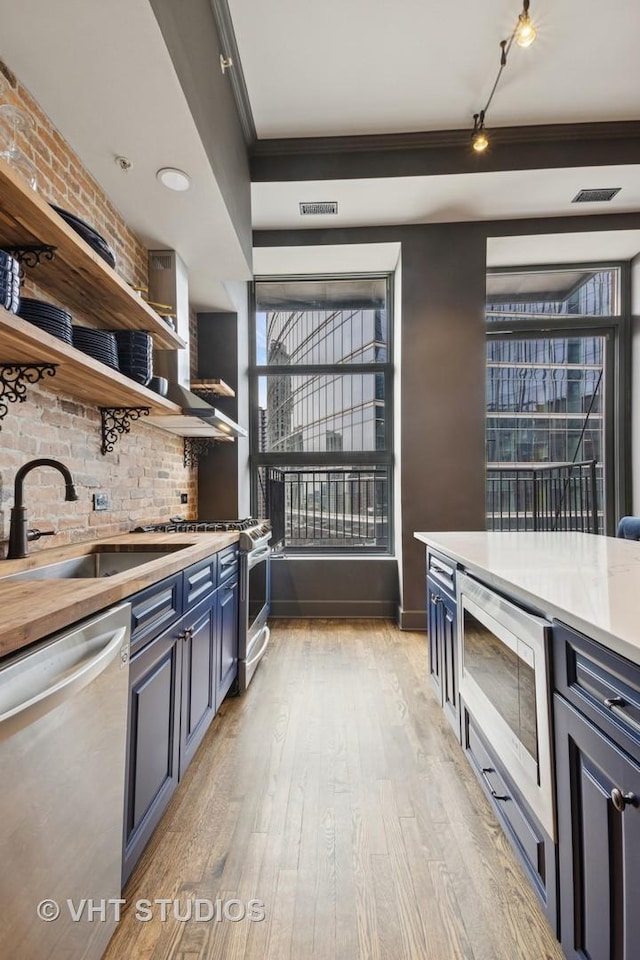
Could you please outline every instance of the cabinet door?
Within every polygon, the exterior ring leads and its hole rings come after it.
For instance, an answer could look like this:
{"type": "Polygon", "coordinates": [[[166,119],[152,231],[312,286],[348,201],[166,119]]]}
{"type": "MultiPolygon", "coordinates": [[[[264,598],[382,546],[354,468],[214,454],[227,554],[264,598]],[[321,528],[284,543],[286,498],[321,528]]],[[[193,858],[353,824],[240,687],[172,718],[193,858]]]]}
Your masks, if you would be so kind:
{"type": "Polygon", "coordinates": [[[150,837],[178,783],[179,762],[181,643],[178,639],[179,623],[147,645],[139,654],[131,659],[130,671],[129,724],[123,870],[123,883],[127,879],[150,837]]]}
{"type": "Polygon", "coordinates": [[[239,606],[238,581],[236,580],[219,588],[217,592],[218,618],[218,662],[216,703],[218,708],[232,685],[237,676],[238,666],[238,626],[239,606]]]}
{"type": "Polygon", "coordinates": [[[435,688],[439,701],[443,704],[442,673],[442,664],[443,600],[439,588],[431,579],[427,577],[427,608],[429,663],[429,671],[431,680],[435,688]]]}
{"type": "Polygon", "coordinates": [[[202,739],[215,713],[216,708],[215,693],[216,663],[215,592],[209,599],[200,604],[180,621],[179,639],[182,645],[182,688],[180,754],[180,777],[184,773],[202,739]]]}
{"type": "Polygon", "coordinates": [[[456,604],[444,595],[440,604],[441,656],[442,678],[442,699],[445,712],[459,740],[460,738],[460,712],[458,694],[458,663],[457,640],[457,619],[456,604]]]}
{"type": "Polygon", "coordinates": [[[640,812],[637,799],[640,795],[640,765],[622,751],[592,723],[556,694],[554,698],[556,741],[561,922],[561,939],[564,952],[570,960],[633,960],[640,955],[640,812]]]}

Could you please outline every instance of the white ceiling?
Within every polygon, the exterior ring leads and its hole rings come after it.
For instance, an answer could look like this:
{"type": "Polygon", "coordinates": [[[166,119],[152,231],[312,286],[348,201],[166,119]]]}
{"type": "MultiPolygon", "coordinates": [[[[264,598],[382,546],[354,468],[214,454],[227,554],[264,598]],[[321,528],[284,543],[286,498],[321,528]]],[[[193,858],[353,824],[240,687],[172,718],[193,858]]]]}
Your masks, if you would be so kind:
{"type": "MultiPolygon", "coordinates": [[[[591,231],[576,233],[529,235],[502,237],[489,237],[487,241],[487,267],[500,267],[585,263],[632,260],[640,250],[640,230],[617,230],[613,231],[591,231]]],[[[324,244],[301,246],[258,247],[254,249],[254,268],[256,276],[275,276],[323,274],[347,274],[393,272],[400,262],[401,243],[371,243],[367,244],[324,244]]]]}
{"type": "MultiPolygon", "coordinates": [[[[472,128],[472,115],[485,105],[499,65],[499,40],[509,37],[522,6],[520,0],[325,0],[319,4],[292,0],[228,0],[259,137],[321,136],[472,128]]],[[[640,57],[638,53],[640,6],[637,0],[531,0],[531,14],[539,34],[528,50],[514,45],[487,120],[495,126],[640,119],[640,57]]]]}
{"type": "MultiPolygon", "coordinates": [[[[314,6],[294,0],[229,0],[256,127],[260,137],[299,137],[472,128],[472,115],[486,104],[499,64],[499,40],[509,36],[522,7],[521,0],[400,0],[391,5],[380,0],[331,0],[314,6]]],[[[628,166],[498,172],[377,179],[253,183],[252,190],[253,225],[257,229],[304,229],[546,217],[609,213],[633,213],[640,210],[640,163],[628,166]],[[578,189],[621,186],[621,192],[609,203],[571,204],[578,189]],[[338,201],[337,216],[300,216],[300,201],[338,201]]],[[[534,44],[526,51],[514,45],[487,118],[487,126],[640,119],[640,62],[636,39],[640,31],[639,0],[617,0],[612,5],[590,0],[532,0],[531,13],[539,33],[534,44]]]]}
{"type": "Polygon", "coordinates": [[[491,267],[512,266],[525,266],[531,264],[540,264],[585,263],[603,261],[632,260],[640,250],[640,230],[621,230],[619,231],[590,231],[572,234],[544,234],[532,236],[492,237],[487,239],[487,265],[491,267]]]}
{"type": "Polygon", "coordinates": [[[191,298],[195,307],[228,307],[228,297],[220,281],[246,278],[251,275],[159,28],[148,0],[59,0],[54,3],[37,0],[0,0],[0,55],[39,102],[143,242],[151,249],[164,248],[176,249],[189,268],[191,298]],[[165,165],[187,170],[192,180],[190,191],[175,194],[156,181],[156,171],[165,165]],[[134,165],[126,174],[114,163],[117,155],[126,156],[134,165]]]}
{"type": "Polygon", "coordinates": [[[256,229],[316,228],[500,219],[606,213],[625,213],[640,210],[640,164],[611,167],[594,167],[545,170],[493,172],[384,179],[254,183],[252,187],[253,224],[256,229]],[[571,204],[580,188],[621,187],[621,191],[610,202],[571,204]],[[338,215],[299,215],[299,201],[338,201],[338,215]]]}
{"type": "MultiPolygon", "coordinates": [[[[205,309],[233,309],[224,281],[247,278],[250,272],[148,0],[20,0],[0,0],[0,55],[28,87],[147,246],[176,248],[189,268],[193,306],[205,309]],[[172,195],[156,182],[155,171],[166,164],[181,167],[192,175],[192,190],[172,195]],[[128,156],[135,166],[124,175],[113,162],[116,154],[128,156]]],[[[318,4],[289,0],[228,0],[259,137],[375,133],[471,127],[473,113],[485,104],[498,67],[499,40],[509,35],[521,8],[521,0],[325,0],[318,4]]],[[[631,166],[369,180],[253,184],[253,226],[264,229],[372,225],[640,211],[640,164],[631,166]],[[570,200],[580,187],[622,186],[620,194],[609,204],[570,206],[570,200]],[[337,218],[299,217],[300,200],[335,200],[340,204],[337,218]]],[[[640,18],[639,1],[532,0],[531,11],[539,37],[528,51],[514,46],[488,117],[488,125],[640,119],[640,57],[637,53],[640,18]]],[[[397,245],[369,245],[347,257],[344,247],[308,248],[305,253],[262,251],[255,256],[256,274],[392,269],[398,258],[397,245]]],[[[569,261],[574,250],[587,260],[588,235],[581,234],[561,251],[539,237],[490,241],[488,255],[494,263],[569,261]]],[[[589,248],[596,259],[619,256],[602,251],[608,242],[598,233],[589,248]]],[[[627,236],[628,257],[640,249],[635,232],[627,236]]],[[[212,65],[217,68],[218,51],[212,51],[212,65]]]]}

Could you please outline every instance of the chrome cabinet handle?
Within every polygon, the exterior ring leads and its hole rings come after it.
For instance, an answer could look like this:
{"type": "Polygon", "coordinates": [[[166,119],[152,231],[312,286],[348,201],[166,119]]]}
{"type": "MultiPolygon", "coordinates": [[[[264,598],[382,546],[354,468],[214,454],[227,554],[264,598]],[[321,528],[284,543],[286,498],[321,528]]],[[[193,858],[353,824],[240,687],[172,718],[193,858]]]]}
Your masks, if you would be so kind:
{"type": "Polygon", "coordinates": [[[433,605],[437,605],[443,602],[443,598],[441,596],[437,595],[432,595],[431,598],[431,602],[433,605]]]}
{"type": "Polygon", "coordinates": [[[621,721],[637,733],[640,734],[640,724],[631,716],[626,713],[627,702],[620,696],[616,696],[605,699],[604,704],[617,719],[621,721]]]}
{"type": "Polygon", "coordinates": [[[614,696],[604,700],[604,705],[611,710],[614,706],[623,707],[626,705],[626,701],[622,697],[618,696],[614,696]]]}
{"type": "Polygon", "coordinates": [[[633,792],[623,793],[619,788],[615,787],[611,791],[611,798],[614,808],[620,813],[624,812],[627,805],[638,806],[638,799],[633,792]]]}
{"type": "Polygon", "coordinates": [[[188,627],[179,635],[179,639],[184,641],[188,641],[192,639],[194,631],[193,627],[188,627]]]}
{"type": "Polygon", "coordinates": [[[488,774],[497,772],[492,768],[482,768],[481,770],[482,776],[485,781],[490,792],[494,799],[501,801],[507,801],[511,799],[508,795],[499,795],[495,790],[488,777],[488,774]]]}

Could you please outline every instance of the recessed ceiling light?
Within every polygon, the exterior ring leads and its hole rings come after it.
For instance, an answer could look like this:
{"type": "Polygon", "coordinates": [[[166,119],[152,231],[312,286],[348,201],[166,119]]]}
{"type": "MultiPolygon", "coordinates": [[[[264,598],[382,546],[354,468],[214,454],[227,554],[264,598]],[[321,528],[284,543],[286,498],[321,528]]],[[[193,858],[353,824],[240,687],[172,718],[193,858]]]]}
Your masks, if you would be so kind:
{"type": "Polygon", "coordinates": [[[156,176],[159,181],[167,188],[175,191],[182,192],[188,190],[191,182],[189,175],[176,168],[166,167],[158,170],[156,176]]]}

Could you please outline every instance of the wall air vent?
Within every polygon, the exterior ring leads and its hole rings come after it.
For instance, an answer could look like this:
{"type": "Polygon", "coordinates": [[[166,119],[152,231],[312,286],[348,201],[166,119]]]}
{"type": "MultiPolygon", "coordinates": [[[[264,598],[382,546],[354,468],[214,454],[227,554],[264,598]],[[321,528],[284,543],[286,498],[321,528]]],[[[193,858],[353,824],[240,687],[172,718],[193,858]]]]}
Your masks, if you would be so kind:
{"type": "Polygon", "coordinates": [[[597,202],[608,202],[619,192],[621,188],[600,188],[598,189],[583,189],[578,192],[571,202],[574,203],[597,202]]]}
{"type": "Polygon", "coordinates": [[[336,215],[338,212],[338,202],[301,202],[299,205],[301,215],[336,215]]]}
{"type": "Polygon", "coordinates": [[[167,253],[158,253],[152,252],[149,257],[149,266],[151,270],[170,270],[174,268],[174,259],[171,251],[167,253]]]}

